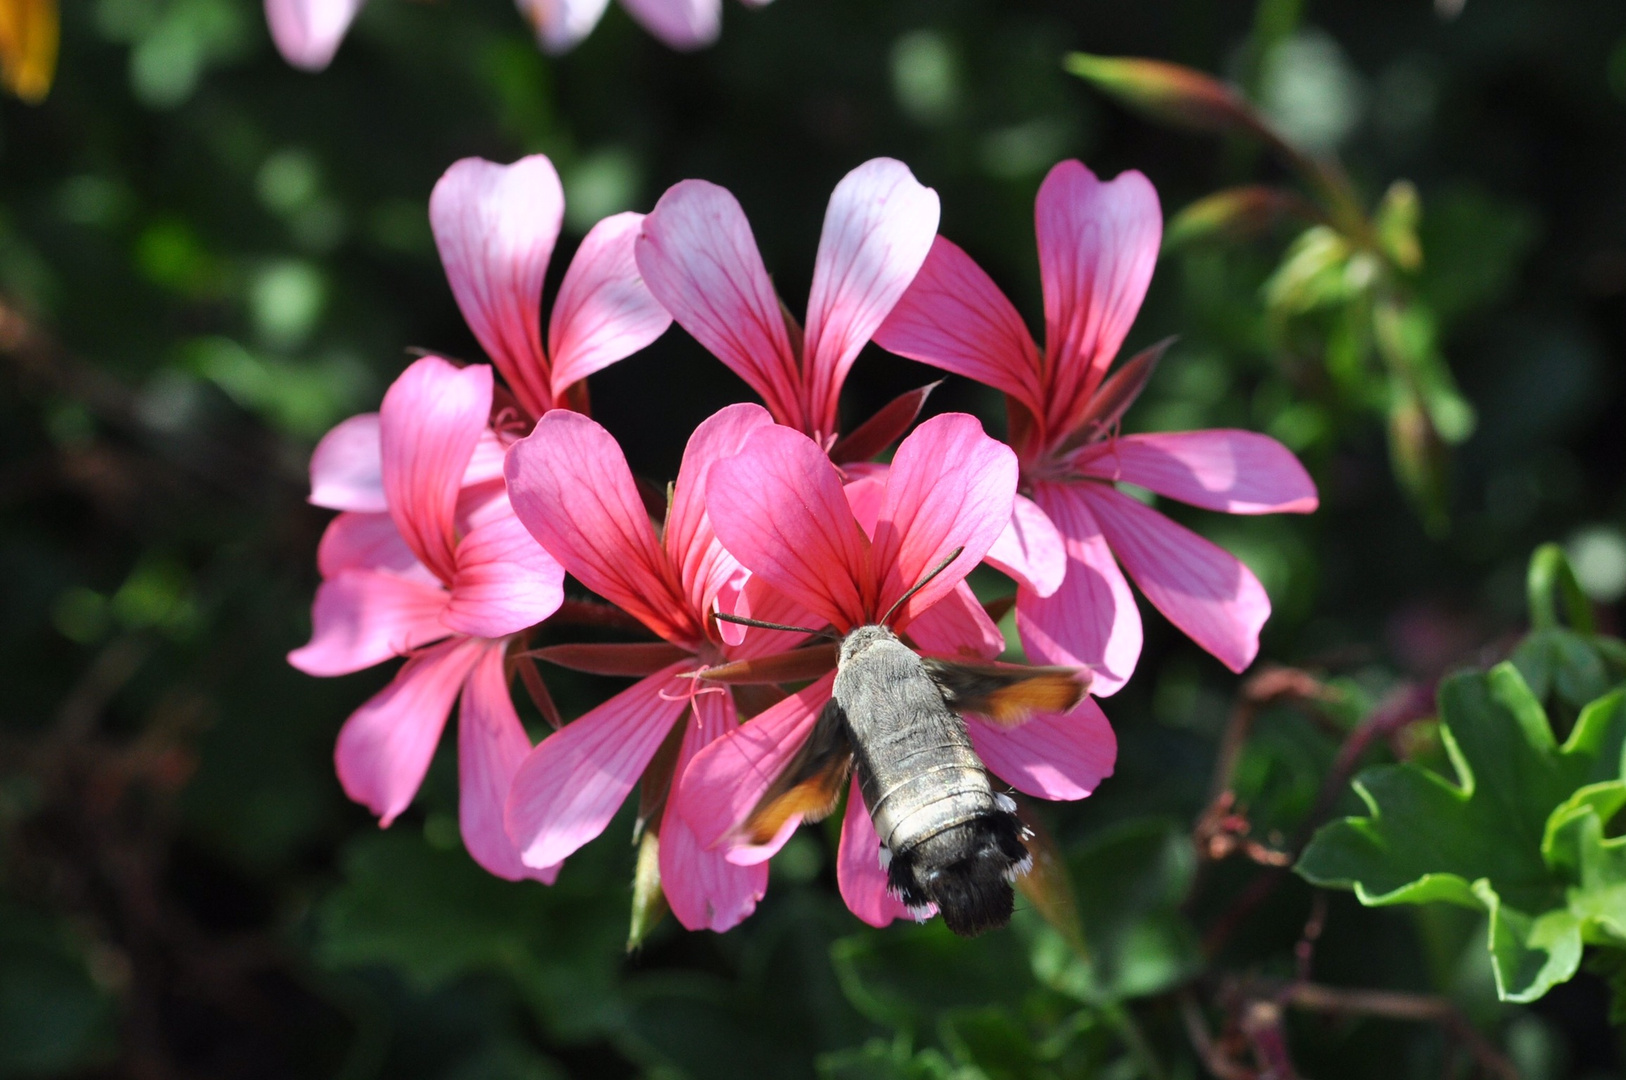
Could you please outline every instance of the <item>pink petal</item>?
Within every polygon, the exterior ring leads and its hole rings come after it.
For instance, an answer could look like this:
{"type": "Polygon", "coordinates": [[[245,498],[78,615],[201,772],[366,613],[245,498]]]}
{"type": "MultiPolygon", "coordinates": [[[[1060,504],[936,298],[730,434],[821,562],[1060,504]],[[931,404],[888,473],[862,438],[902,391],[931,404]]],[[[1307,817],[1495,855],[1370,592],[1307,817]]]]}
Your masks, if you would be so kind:
{"type": "Polygon", "coordinates": [[[406,545],[389,513],[354,513],[346,512],[336,516],[325,529],[317,550],[317,566],[324,579],[333,577],[345,570],[380,570],[421,581],[439,590],[441,586],[406,545]]]}
{"type": "Polygon", "coordinates": [[[980,660],[990,660],[1000,655],[1006,644],[998,626],[987,614],[966,583],[962,581],[936,604],[925,611],[909,625],[908,636],[921,652],[941,657],[980,660]]]}
{"type": "Polygon", "coordinates": [[[884,575],[878,613],[882,613],[959,547],[964,549],[956,560],[906,603],[892,625],[900,628],[947,594],[980,562],[1011,520],[1018,465],[1012,449],[984,435],[980,422],[966,414],[945,413],[931,419],[916,428],[897,449],[888,475],[886,500],[876,527],[874,555],[876,570],[884,575]]]}
{"type": "Polygon", "coordinates": [[[560,54],[569,51],[595,28],[607,5],[608,0],[517,0],[518,9],[531,23],[540,45],[547,53],[560,54]]]}
{"type": "Polygon", "coordinates": [[[967,717],[967,727],[973,746],[989,770],[1024,794],[1051,800],[1078,800],[1090,794],[1102,780],[1113,772],[1117,750],[1116,738],[1108,720],[1093,699],[1087,697],[1068,714],[1040,714],[1013,728],[999,728],[973,715],[967,717]]]}
{"type": "Polygon", "coordinates": [[[335,750],[336,771],[347,795],[380,816],[380,826],[388,826],[413,798],[429,765],[454,699],[484,647],[484,643],[460,637],[433,647],[410,658],[387,687],[357,710],[342,727],[335,750]]]}
{"type": "Polygon", "coordinates": [[[664,333],[673,319],[655,300],[639,275],[633,248],[645,217],[628,211],[601,220],[587,233],[567,270],[554,304],[549,327],[549,352],[552,358],[552,393],[556,404],[573,383],[645,348],[664,333]]]}
{"type": "Polygon", "coordinates": [[[837,396],[853,362],[909,286],[932,246],[939,219],[939,201],[935,191],[920,184],[903,162],[877,157],[849,172],[836,187],[829,201],[816,260],[808,308],[804,352],[809,416],[821,436],[833,436],[837,429],[837,396]]]}
{"type": "Polygon", "coordinates": [[[536,541],[515,516],[509,515],[486,523],[465,536],[456,549],[457,567],[451,590],[451,598],[441,619],[447,627],[459,632],[487,638],[499,638],[539,623],[557,610],[563,598],[564,569],[536,541]]]}
{"type": "Polygon", "coordinates": [[[464,488],[502,480],[507,446],[494,432],[487,428],[482,431],[461,482],[464,488]]]}
{"type": "Polygon", "coordinates": [[[673,563],[679,568],[685,592],[696,611],[707,611],[724,583],[739,571],[738,563],[718,544],[705,507],[706,478],[713,462],[738,454],[750,432],[773,423],[770,415],[758,405],[743,403],[727,406],[700,424],[688,441],[674,488],[664,534],[665,547],[673,563]]]}
{"type": "Polygon", "coordinates": [[[837,874],[839,890],[850,911],[870,926],[885,927],[896,919],[911,916],[908,908],[888,890],[888,874],[879,864],[880,843],[855,776],[850,788],[838,851],[837,874]]]}
{"type": "Polygon", "coordinates": [[[318,587],[312,613],[313,631],[311,642],[287,655],[289,663],[297,669],[314,676],[334,676],[359,671],[408,652],[449,633],[440,619],[449,595],[438,583],[428,583],[387,573],[362,570],[344,570],[318,587]]]}
{"type": "Polygon", "coordinates": [[[1235,514],[1310,513],[1319,506],[1315,485],[1297,458],[1276,440],[1253,432],[1222,429],[1188,432],[1131,435],[1092,444],[1075,456],[1074,465],[1082,474],[1110,481],[1127,481],[1189,504],[1235,514]]]}
{"type": "Polygon", "coordinates": [[[1098,697],[1109,696],[1123,686],[1134,669],[1142,647],[1142,626],[1136,603],[1094,516],[1078,491],[1087,485],[1035,484],[1034,497],[1064,538],[1068,564],[1060,589],[1047,599],[1025,590],[1019,590],[1016,623],[1027,655],[1032,662],[1084,667],[1092,671],[1091,693],[1098,697]]]}
{"type": "Polygon", "coordinates": [[[873,337],[876,343],[888,351],[976,380],[1013,396],[1036,415],[1042,415],[1043,392],[1040,382],[1038,354],[1031,335],[1015,308],[988,276],[962,249],[939,235],[916,277],[873,337]]]}
{"type": "MultiPolygon", "coordinates": [[[[825,621],[784,594],[774,589],[759,577],[742,570],[740,575],[724,585],[717,594],[715,608],[719,611],[791,627],[820,628],[825,621]]],[[[766,656],[794,648],[806,642],[806,634],[771,630],[719,621],[716,625],[725,656],[730,660],[747,659],[766,656]]]]}
{"type": "Polygon", "coordinates": [[[1253,573],[1234,556],[1154,510],[1104,484],[1086,483],[1077,485],[1113,551],[1144,594],[1169,620],[1233,671],[1240,672],[1251,663],[1258,651],[1258,632],[1270,614],[1269,598],[1253,573]]]}
{"type": "Polygon", "coordinates": [[[1035,212],[1046,321],[1046,368],[1051,374],[1045,413],[1049,437],[1059,436],[1073,429],[1120,347],[1147,292],[1161,243],[1162,218],[1156,190],[1140,172],[1130,171],[1105,184],[1077,160],[1056,164],[1040,187],[1035,212]]]}
{"type": "Polygon", "coordinates": [[[544,415],[531,434],[511,447],[506,468],[510,496],[516,515],[542,546],[587,587],[627,611],[664,638],[678,644],[693,644],[705,638],[695,613],[690,608],[673,567],[658,542],[622,452],[612,436],[589,418],[562,409],[544,415]]]}
{"type": "Polygon", "coordinates": [[[363,0],[265,0],[265,11],[268,27],[278,51],[290,65],[310,72],[319,72],[328,66],[362,5],[363,0]]]}
{"type": "Polygon", "coordinates": [[[729,845],[727,858],[742,865],[760,862],[771,856],[787,840],[799,819],[794,819],[769,844],[758,847],[735,846],[731,833],[746,819],[769,786],[799,750],[830,697],[834,679],[832,672],[709,744],[695,756],[678,780],[678,807],[704,848],[729,845]]]}
{"type": "Polygon", "coordinates": [[[422,562],[444,582],[450,582],[455,571],[455,512],[464,474],[487,423],[492,397],[491,369],[481,364],[460,369],[439,358],[424,357],[408,367],[386,392],[380,414],[383,481],[390,512],[404,540],[422,562]]]}
{"type": "Polygon", "coordinates": [[[528,867],[552,867],[602,832],[625,800],[679,715],[686,709],[693,681],[675,678],[679,672],[693,670],[694,662],[685,660],[644,679],[544,739],[520,765],[509,794],[505,816],[506,829],[528,867]]]}
{"type": "Polygon", "coordinates": [[[719,35],[721,16],[721,0],[621,0],[623,6],[634,19],[665,44],[674,49],[688,51],[713,43],[719,35]]]}
{"type": "Polygon", "coordinates": [[[852,514],[838,474],[823,451],[810,438],[789,428],[776,425],[755,429],[737,456],[714,463],[707,479],[707,506],[719,540],[736,559],[779,591],[843,630],[872,618],[874,580],[868,543],[852,514]]]}
{"type": "Polygon", "coordinates": [[[1058,589],[1066,573],[1067,557],[1063,538],[1044,511],[1026,497],[1018,495],[1015,500],[1012,517],[983,560],[1010,576],[1022,587],[1041,597],[1048,597],[1058,589]]]}
{"type": "Polygon", "coordinates": [[[535,417],[553,405],[549,362],[542,348],[540,310],[543,282],[563,218],[563,193],[557,174],[547,156],[533,155],[507,166],[472,157],[455,162],[436,183],[429,204],[430,222],[450,286],[467,323],[508,384],[522,408],[535,417]]]}
{"type": "Polygon", "coordinates": [[[761,396],[777,422],[807,431],[801,368],[787,336],[782,310],[741,207],[728,190],[701,180],[685,180],[669,188],[646,219],[636,245],[637,264],[651,293],[685,330],[750,385],[761,396]]]}
{"type": "Polygon", "coordinates": [[[702,693],[693,698],[693,716],[685,718],[686,728],[674,776],[673,789],[660,825],[659,846],[662,887],[675,917],[689,930],[726,931],[749,916],[765,893],[768,879],[768,865],[738,866],[728,861],[720,851],[705,849],[676,805],[679,794],[679,780],[697,752],[739,726],[732,699],[725,693],[702,693]]]}
{"type": "Polygon", "coordinates": [[[367,413],[351,417],[341,422],[323,436],[313,452],[310,465],[311,491],[308,501],[314,505],[339,510],[380,513],[388,509],[383,487],[378,413],[367,413]]]}
{"type": "Polygon", "coordinates": [[[510,700],[502,643],[491,643],[480,652],[478,661],[463,687],[459,721],[458,748],[461,833],[470,856],[486,870],[508,880],[536,879],[552,885],[560,866],[532,869],[523,864],[503,825],[504,806],[515,773],[533,747],[510,700]]]}

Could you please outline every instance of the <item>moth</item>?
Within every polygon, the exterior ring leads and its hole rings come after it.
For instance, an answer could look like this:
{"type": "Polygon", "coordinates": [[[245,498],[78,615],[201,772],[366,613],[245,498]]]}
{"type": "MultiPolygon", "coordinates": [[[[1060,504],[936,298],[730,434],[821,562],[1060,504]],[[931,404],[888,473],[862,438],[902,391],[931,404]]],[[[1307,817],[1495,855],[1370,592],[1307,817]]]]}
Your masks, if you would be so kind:
{"type": "MultiPolygon", "coordinates": [[[[1088,682],[1076,668],[969,663],[923,657],[893,632],[883,620],[854,628],[840,640],[832,699],[826,704],[805,744],[768,788],[738,830],[750,843],[766,843],[793,814],[813,822],[830,814],[853,771],[882,846],[880,855],[891,890],[919,917],[935,905],[954,934],[970,937],[1007,924],[1014,908],[1013,881],[1032,867],[1024,829],[1011,797],[995,791],[969,737],[962,713],[977,713],[1002,726],[1015,726],[1037,712],[1065,712],[1079,704],[1088,682]]],[[[952,561],[953,554],[894,605],[893,611],[952,561]]],[[[731,622],[754,623],[740,617],[718,616],[731,622]]]]}

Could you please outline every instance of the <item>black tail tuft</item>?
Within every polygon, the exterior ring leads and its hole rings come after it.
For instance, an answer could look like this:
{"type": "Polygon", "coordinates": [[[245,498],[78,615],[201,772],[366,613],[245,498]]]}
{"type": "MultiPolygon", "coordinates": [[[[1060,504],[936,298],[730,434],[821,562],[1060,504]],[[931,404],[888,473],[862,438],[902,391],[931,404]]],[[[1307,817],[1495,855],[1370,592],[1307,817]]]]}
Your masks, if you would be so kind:
{"type": "Polygon", "coordinates": [[[939,833],[903,853],[895,853],[888,869],[890,883],[906,904],[916,908],[935,903],[951,931],[960,936],[971,937],[1008,924],[1015,903],[1010,880],[1026,866],[1029,855],[1021,839],[1022,826],[1012,813],[987,814],[939,833]]]}

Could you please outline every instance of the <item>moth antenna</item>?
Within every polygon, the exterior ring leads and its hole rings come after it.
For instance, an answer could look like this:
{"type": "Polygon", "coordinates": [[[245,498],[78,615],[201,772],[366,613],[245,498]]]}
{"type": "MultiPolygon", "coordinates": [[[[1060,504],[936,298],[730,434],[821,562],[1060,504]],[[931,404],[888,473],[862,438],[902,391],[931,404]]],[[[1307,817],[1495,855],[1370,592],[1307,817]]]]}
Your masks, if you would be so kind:
{"type": "Polygon", "coordinates": [[[888,624],[893,614],[913,596],[944,571],[964,552],[964,546],[957,548],[932,569],[917,583],[895,602],[878,622],[879,626],[888,624]]]}
{"type": "Polygon", "coordinates": [[[715,619],[746,626],[770,630],[800,633],[817,636],[834,637],[827,629],[817,629],[779,624],[721,612],[715,611],[711,613],[715,619]]]}

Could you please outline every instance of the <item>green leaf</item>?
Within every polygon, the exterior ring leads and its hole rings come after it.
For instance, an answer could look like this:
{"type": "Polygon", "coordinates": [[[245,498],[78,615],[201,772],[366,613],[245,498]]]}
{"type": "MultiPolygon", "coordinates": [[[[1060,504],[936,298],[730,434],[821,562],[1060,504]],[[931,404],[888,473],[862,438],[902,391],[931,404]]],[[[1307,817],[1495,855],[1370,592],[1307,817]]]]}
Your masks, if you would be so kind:
{"type": "Polygon", "coordinates": [[[978,1006],[990,1000],[1015,1001],[1036,989],[1017,938],[1009,932],[994,932],[975,939],[956,938],[938,918],[918,926],[894,928],[882,933],[865,933],[834,942],[832,956],[843,990],[851,1004],[867,1018],[906,1033],[929,1030],[942,1009],[978,1006]]]}

